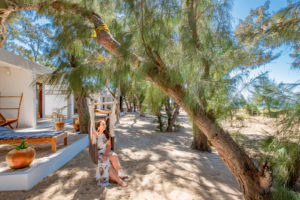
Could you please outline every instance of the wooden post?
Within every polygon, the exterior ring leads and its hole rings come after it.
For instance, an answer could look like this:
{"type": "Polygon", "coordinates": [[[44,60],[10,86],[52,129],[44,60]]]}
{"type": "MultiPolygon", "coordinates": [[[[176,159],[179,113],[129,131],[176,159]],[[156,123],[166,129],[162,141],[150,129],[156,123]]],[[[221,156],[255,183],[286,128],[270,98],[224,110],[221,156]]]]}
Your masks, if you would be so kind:
{"type": "Polygon", "coordinates": [[[68,144],[67,137],[65,137],[64,140],[64,145],[66,146],[68,144]]]}
{"type": "Polygon", "coordinates": [[[56,137],[53,137],[51,140],[52,147],[51,148],[52,152],[56,152],[56,137]]]}

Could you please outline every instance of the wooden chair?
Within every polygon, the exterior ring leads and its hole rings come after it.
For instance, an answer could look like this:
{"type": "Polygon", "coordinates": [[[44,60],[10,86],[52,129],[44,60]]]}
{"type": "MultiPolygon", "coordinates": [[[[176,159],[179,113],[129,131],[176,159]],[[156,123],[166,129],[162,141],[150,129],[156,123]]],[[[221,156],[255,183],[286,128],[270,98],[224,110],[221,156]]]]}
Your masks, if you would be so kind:
{"type": "Polygon", "coordinates": [[[16,128],[18,128],[19,117],[20,115],[20,110],[23,97],[23,93],[21,93],[21,96],[0,96],[0,98],[20,98],[18,107],[16,108],[13,107],[9,108],[0,108],[0,110],[17,110],[17,118],[11,119],[6,119],[0,112],[0,126],[9,126],[12,130],[13,128],[11,124],[14,123],[16,123],[16,128]]]}
{"type": "Polygon", "coordinates": [[[97,113],[105,114],[109,114],[112,112],[110,111],[106,111],[98,109],[94,109],[94,112],[97,113]]]}

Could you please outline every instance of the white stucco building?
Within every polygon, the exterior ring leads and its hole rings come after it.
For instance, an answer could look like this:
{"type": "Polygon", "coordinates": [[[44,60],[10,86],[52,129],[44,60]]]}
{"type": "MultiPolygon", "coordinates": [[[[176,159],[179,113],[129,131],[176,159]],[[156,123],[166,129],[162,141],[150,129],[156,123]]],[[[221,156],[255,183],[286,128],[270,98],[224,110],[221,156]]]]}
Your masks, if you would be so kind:
{"type": "MultiPolygon", "coordinates": [[[[71,117],[74,110],[74,105],[72,97],[66,98],[67,96],[64,92],[60,91],[53,90],[51,86],[48,86],[43,83],[43,78],[37,78],[49,75],[52,71],[51,69],[40,65],[8,51],[0,48],[0,96],[20,96],[23,92],[23,98],[20,110],[19,123],[19,127],[35,127],[36,125],[37,118],[44,118],[51,115],[55,108],[58,108],[66,105],[70,106],[63,112],[67,117],[71,117]]],[[[19,98],[0,98],[0,113],[8,119],[11,118],[16,118],[17,114],[17,110],[6,108],[14,108],[18,106],[19,98]]]]}
{"type": "Polygon", "coordinates": [[[106,110],[111,110],[111,109],[113,105],[114,98],[113,97],[107,89],[103,89],[105,90],[102,90],[97,93],[92,94],[90,97],[91,103],[93,103],[95,104],[97,109],[106,110]]]}
{"type": "Polygon", "coordinates": [[[61,113],[67,118],[71,118],[74,113],[74,108],[75,104],[74,103],[74,99],[73,95],[68,96],[66,88],[60,85],[50,86],[52,85],[46,85],[44,86],[45,96],[45,112],[44,110],[45,115],[44,117],[48,118],[52,116],[53,112],[58,108],[64,108],[61,113]]]}

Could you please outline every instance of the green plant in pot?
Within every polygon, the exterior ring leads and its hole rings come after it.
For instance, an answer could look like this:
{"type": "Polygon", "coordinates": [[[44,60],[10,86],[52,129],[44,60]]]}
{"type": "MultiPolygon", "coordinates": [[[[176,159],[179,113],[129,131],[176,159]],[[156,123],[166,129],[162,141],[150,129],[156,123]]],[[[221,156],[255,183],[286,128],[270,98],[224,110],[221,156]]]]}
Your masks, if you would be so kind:
{"type": "Polygon", "coordinates": [[[62,115],[63,110],[68,106],[65,106],[61,108],[57,108],[56,107],[55,112],[53,112],[53,114],[55,121],[55,126],[56,130],[64,130],[65,122],[65,118],[63,114],[62,115]]]}
{"type": "Polygon", "coordinates": [[[21,145],[15,145],[14,149],[8,152],[6,156],[6,161],[10,168],[17,169],[26,167],[30,165],[35,157],[36,153],[36,152],[33,147],[31,147],[27,146],[26,139],[25,139],[19,144],[21,145]]]}
{"type": "Polygon", "coordinates": [[[80,130],[79,121],[79,116],[73,116],[73,126],[75,131],[79,131],[80,130]]]}

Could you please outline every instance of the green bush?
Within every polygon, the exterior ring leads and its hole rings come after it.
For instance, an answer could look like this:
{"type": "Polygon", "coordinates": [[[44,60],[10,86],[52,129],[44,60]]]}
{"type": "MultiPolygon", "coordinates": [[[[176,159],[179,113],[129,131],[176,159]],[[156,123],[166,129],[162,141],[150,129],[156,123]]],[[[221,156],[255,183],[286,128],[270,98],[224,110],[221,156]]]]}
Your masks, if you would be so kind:
{"type": "Polygon", "coordinates": [[[259,109],[258,109],[256,104],[246,104],[245,107],[246,113],[250,115],[251,116],[256,116],[260,114],[259,109]]]}
{"type": "Polygon", "coordinates": [[[280,185],[275,185],[274,188],[273,192],[272,190],[273,199],[276,200],[300,200],[300,194],[292,191],[288,188],[284,186],[280,185]]]}
{"type": "MultiPolygon", "coordinates": [[[[300,145],[286,140],[279,140],[272,136],[268,136],[262,143],[262,147],[265,151],[270,153],[267,159],[271,161],[276,181],[278,183],[282,185],[287,186],[291,178],[291,177],[295,172],[295,166],[296,162],[300,159],[300,145]]],[[[266,159],[265,157],[261,159],[264,160],[266,159]]]]}

